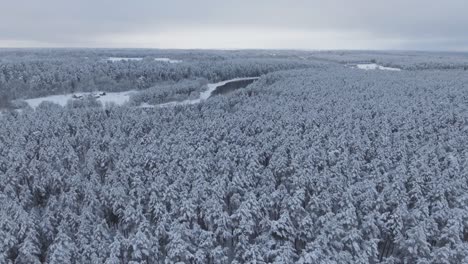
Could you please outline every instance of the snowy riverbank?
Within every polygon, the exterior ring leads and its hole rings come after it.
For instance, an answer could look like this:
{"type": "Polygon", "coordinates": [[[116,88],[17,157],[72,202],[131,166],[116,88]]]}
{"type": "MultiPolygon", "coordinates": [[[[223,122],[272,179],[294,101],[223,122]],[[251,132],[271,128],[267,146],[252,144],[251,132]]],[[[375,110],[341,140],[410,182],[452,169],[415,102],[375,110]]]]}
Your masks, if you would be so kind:
{"type": "MultiPolygon", "coordinates": [[[[129,90],[131,91],[117,92],[88,92],[59,95],[54,95],[23,100],[31,107],[36,108],[43,102],[49,102],[64,106],[71,100],[79,100],[89,96],[93,97],[104,105],[110,103],[118,105],[123,105],[128,102],[129,102],[131,94],[139,92],[135,90],[129,90]]],[[[157,105],[143,104],[139,106],[140,108],[169,107],[179,105],[187,105],[196,104],[208,99],[218,87],[221,87],[229,83],[250,80],[257,80],[259,77],[248,77],[246,78],[237,78],[215,83],[207,84],[207,88],[205,91],[201,92],[199,98],[193,99],[189,99],[182,101],[175,101],[157,105]]]]}
{"type": "MultiPolygon", "coordinates": [[[[203,92],[201,92],[199,98],[195,99],[190,99],[182,101],[177,101],[156,105],[156,107],[170,107],[178,105],[186,105],[197,104],[207,99],[212,96],[213,92],[219,87],[223,86],[229,83],[240,81],[252,80],[256,80],[260,77],[247,77],[245,78],[237,78],[220,82],[216,83],[207,84],[207,88],[208,89],[203,92]]],[[[146,105],[141,107],[147,107],[150,105],[146,105]]]]}
{"type": "Polygon", "coordinates": [[[98,92],[78,93],[59,95],[54,95],[24,100],[27,104],[33,108],[35,108],[45,101],[57,104],[63,106],[65,106],[69,100],[78,100],[87,96],[91,96],[95,97],[97,101],[101,102],[104,106],[107,103],[113,103],[117,105],[122,105],[129,101],[131,94],[137,92],[134,90],[129,91],[119,92],[98,92]]]}

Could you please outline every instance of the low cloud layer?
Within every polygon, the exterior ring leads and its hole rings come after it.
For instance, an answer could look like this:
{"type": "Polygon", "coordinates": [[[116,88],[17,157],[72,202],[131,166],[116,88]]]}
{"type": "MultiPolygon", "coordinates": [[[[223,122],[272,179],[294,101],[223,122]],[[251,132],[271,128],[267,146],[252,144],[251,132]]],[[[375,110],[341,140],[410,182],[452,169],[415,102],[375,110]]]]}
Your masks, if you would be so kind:
{"type": "Polygon", "coordinates": [[[468,24],[468,2],[464,0],[417,0],[407,1],[359,0],[355,1],[335,0],[326,1],[246,0],[229,1],[203,0],[196,1],[180,0],[167,1],[153,0],[126,1],[122,0],[79,1],[62,0],[17,0],[3,2],[0,11],[0,46],[13,47],[41,46],[54,47],[135,47],[158,48],[218,48],[222,49],[251,48],[322,49],[411,49],[434,50],[468,50],[468,35],[466,31],[468,24]]]}

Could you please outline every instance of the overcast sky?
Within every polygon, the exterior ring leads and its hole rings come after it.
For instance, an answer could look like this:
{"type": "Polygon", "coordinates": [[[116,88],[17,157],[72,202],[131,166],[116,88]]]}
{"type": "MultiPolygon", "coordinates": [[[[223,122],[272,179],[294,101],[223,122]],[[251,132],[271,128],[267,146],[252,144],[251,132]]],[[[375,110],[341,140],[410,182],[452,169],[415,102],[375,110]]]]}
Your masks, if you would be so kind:
{"type": "Polygon", "coordinates": [[[63,47],[182,48],[231,49],[254,48],[277,49],[375,49],[468,50],[468,0],[266,0],[134,0],[0,0],[0,47],[63,47]]]}

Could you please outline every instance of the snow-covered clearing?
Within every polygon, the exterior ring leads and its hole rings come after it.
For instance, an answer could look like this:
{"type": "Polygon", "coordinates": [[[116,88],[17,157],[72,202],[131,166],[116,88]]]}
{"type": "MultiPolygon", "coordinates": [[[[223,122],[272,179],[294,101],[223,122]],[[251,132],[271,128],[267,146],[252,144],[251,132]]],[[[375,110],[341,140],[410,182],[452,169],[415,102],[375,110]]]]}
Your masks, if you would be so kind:
{"type": "MultiPolygon", "coordinates": [[[[141,61],[144,59],[140,57],[110,57],[106,59],[111,62],[128,61],[141,61]]],[[[156,58],[153,60],[159,62],[172,63],[180,63],[183,61],[181,60],[176,60],[168,58],[156,58]]]]}
{"type": "Polygon", "coordinates": [[[175,60],[167,58],[156,58],[153,60],[160,62],[175,63],[180,63],[183,61],[179,60],[175,60]]]}
{"type": "MultiPolygon", "coordinates": [[[[200,102],[208,99],[217,88],[226,84],[232,82],[247,80],[256,80],[260,77],[247,77],[245,78],[237,78],[220,82],[216,83],[207,84],[207,90],[204,91],[200,93],[200,97],[196,99],[190,99],[182,101],[175,101],[162,104],[156,105],[156,107],[170,107],[178,105],[189,105],[196,104],[200,103],[200,102]]],[[[147,108],[151,106],[147,104],[143,105],[139,107],[143,107],[147,108]]]]}
{"type": "Polygon", "coordinates": [[[387,67],[379,65],[374,63],[369,63],[371,64],[358,64],[357,63],[356,68],[366,70],[379,70],[396,71],[401,71],[401,69],[397,68],[387,67]]]}
{"type": "MultiPolygon", "coordinates": [[[[35,108],[39,106],[43,102],[49,102],[64,106],[66,105],[69,100],[81,100],[87,96],[92,96],[96,98],[96,100],[100,102],[104,105],[108,103],[113,103],[117,105],[122,105],[128,102],[131,94],[138,91],[133,90],[122,92],[100,92],[78,93],[59,95],[54,95],[43,97],[28,99],[24,100],[30,107],[35,108]]],[[[208,99],[217,88],[231,82],[247,80],[257,80],[259,77],[248,77],[246,78],[237,78],[216,83],[207,84],[207,88],[205,91],[201,92],[199,98],[195,99],[189,99],[182,101],[175,101],[157,105],[152,105],[145,103],[140,105],[139,108],[169,107],[179,105],[187,105],[196,104],[208,99]]]]}
{"type": "Polygon", "coordinates": [[[110,57],[106,60],[113,62],[124,61],[139,61],[143,60],[143,58],[135,57],[131,58],[121,57],[110,57]]]}
{"type": "Polygon", "coordinates": [[[79,100],[87,96],[93,96],[100,102],[104,105],[107,103],[113,103],[117,105],[122,105],[129,101],[130,95],[136,91],[132,90],[131,91],[119,92],[99,92],[79,93],[59,95],[55,95],[37,98],[28,99],[24,101],[29,104],[32,108],[35,108],[41,104],[41,103],[46,101],[61,105],[61,106],[65,106],[69,100],[79,100]]]}
{"type": "Polygon", "coordinates": [[[156,106],[147,103],[143,103],[139,106],[137,107],[139,108],[153,108],[156,106]]]}

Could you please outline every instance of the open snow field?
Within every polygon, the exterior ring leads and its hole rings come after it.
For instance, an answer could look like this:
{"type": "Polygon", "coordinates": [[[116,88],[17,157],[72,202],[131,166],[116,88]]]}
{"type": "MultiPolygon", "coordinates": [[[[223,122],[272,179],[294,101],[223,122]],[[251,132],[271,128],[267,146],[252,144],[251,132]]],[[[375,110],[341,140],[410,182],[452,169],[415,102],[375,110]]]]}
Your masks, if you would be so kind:
{"type": "Polygon", "coordinates": [[[153,60],[160,62],[175,63],[180,63],[183,61],[181,60],[175,60],[167,58],[156,58],[153,60]]]}
{"type": "MultiPolygon", "coordinates": [[[[140,57],[110,57],[106,59],[108,60],[107,61],[113,62],[128,61],[141,61],[144,59],[140,57]]],[[[158,62],[173,63],[180,63],[183,61],[181,60],[176,60],[168,58],[156,58],[153,60],[158,62]]]]}
{"type": "Polygon", "coordinates": [[[69,100],[80,100],[80,99],[90,95],[96,97],[97,101],[101,102],[103,105],[111,103],[118,105],[122,105],[129,101],[131,94],[136,91],[132,90],[131,91],[119,92],[106,92],[104,95],[103,92],[76,93],[71,94],[57,95],[48,96],[24,100],[27,104],[33,108],[35,108],[43,102],[51,102],[63,106],[65,106],[69,100]],[[79,98],[74,98],[74,96],[77,97],[79,98]]]}
{"type": "MultiPolygon", "coordinates": [[[[39,106],[43,102],[49,102],[64,106],[71,100],[80,100],[88,96],[93,96],[104,105],[112,103],[121,106],[128,102],[132,93],[136,93],[136,90],[129,90],[131,91],[117,92],[100,92],[78,93],[59,95],[55,95],[24,100],[30,107],[35,108],[39,106]]],[[[220,87],[228,83],[249,80],[257,80],[259,77],[248,77],[244,78],[238,78],[227,80],[220,82],[207,84],[207,88],[205,91],[201,92],[199,98],[193,99],[189,99],[182,101],[175,101],[157,105],[156,107],[169,107],[179,105],[187,105],[196,104],[208,99],[218,87],[220,87]]],[[[141,108],[152,108],[156,106],[145,103],[139,106],[141,108]]]]}
{"type": "Polygon", "coordinates": [[[126,61],[140,61],[144,59],[142,58],[133,58],[117,57],[110,57],[106,60],[113,62],[126,61]]]}
{"type": "Polygon", "coordinates": [[[395,71],[401,71],[401,69],[397,68],[387,67],[379,65],[374,63],[369,63],[371,64],[358,64],[357,63],[356,68],[364,70],[378,70],[395,71]]]}

